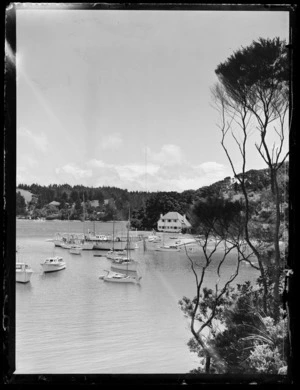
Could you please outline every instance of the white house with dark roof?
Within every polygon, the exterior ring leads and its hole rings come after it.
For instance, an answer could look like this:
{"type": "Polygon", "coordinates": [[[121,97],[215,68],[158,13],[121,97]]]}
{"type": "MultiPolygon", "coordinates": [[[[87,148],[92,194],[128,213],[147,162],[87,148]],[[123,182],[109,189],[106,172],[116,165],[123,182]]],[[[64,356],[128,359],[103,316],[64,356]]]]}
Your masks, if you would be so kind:
{"type": "Polygon", "coordinates": [[[158,231],[165,232],[180,232],[184,229],[188,229],[191,228],[191,225],[188,220],[187,220],[185,215],[182,216],[180,213],[176,212],[168,212],[167,214],[163,215],[161,213],[159,221],[157,223],[157,227],[158,231]]]}

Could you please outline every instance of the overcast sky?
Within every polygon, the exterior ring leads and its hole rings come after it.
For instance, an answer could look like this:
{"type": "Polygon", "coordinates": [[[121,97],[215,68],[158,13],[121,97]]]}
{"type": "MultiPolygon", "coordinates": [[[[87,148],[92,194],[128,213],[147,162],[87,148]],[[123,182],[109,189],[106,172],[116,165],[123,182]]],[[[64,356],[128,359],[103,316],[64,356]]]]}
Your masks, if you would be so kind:
{"type": "MultiPolygon", "coordinates": [[[[88,186],[114,186],[130,190],[157,191],[182,191],[208,185],[233,174],[220,144],[220,131],[217,126],[219,114],[213,109],[210,89],[217,81],[215,70],[219,63],[224,62],[233,52],[259,38],[273,38],[277,36],[288,41],[288,12],[232,11],[156,11],[49,10],[42,9],[36,10],[17,10],[17,184],[80,184],[88,186]]],[[[266,168],[254,148],[247,162],[247,169],[266,168]]]]}

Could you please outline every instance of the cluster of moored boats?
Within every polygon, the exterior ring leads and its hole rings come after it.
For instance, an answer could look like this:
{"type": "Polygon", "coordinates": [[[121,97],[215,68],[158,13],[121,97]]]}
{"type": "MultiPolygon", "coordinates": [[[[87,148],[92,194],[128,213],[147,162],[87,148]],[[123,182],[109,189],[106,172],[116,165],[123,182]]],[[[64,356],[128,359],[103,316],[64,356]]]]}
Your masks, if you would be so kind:
{"type": "MultiPolygon", "coordinates": [[[[46,273],[58,271],[66,268],[66,264],[62,257],[56,256],[54,257],[50,257],[45,259],[41,264],[44,273],[46,273]]],[[[34,272],[29,264],[22,262],[17,262],[16,265],[16,282],[22,283],[26,283],[30,282],[31,277],[34,272]]]]}
{"type": "MultiPolygon", "coordinates": [[[[111,260],[111,270],[105,270],[106,275],[101,275],[99,278],[109,282],[130,283],[140,283],[141,277],[138,273],[138,265],[139,263],[135,260],[131,259],[128,253],[120,253],[112,251],[107,252],[107,258],[111,260]]],[[[41,264],[44,273],[55,272],[62,270],[66,268],[66,263],[61,256],[55,256],[46,258],[41,264]]],[[[16,263],[16,282],[24,283],[28,283],[30,281],[33,270],[28,264],[24,263],[16,263]]]]}
{"type": "MultiPolygon", "coordinates": [[[[141,277],[138,272],[139,262],[132,258],[130,254],[129,235],[128,236],[126,249],[121,250],[109,249],[104,256],[111,261],[111,269],[103,271],[107,274],[102,275],[98,278],[108,282],[123,283],[140,283],[141,277]]],[[[87,248],[83,246],[84,242],[78,241],[78,236],[75,234],[70,235],[58,234],[54,241],[54,245],[68,250],[72,254],[80,255],[82,251],[87,248]]],[[[54,272],[62,270],[66,268],[66,263],[62,256],[53,256],[45,259],[41,264],[44,273],[54,272]]],[[[33,271],[29,265],[25,263],[16,263],[16,282],[26,283],[30,281],[33,271]]],[[[167,245],[158,245],[154,250],[158,251],[175,252],[179,251],[181,245],[184,245],[181,240],[177,240],[174,244],[170,243],[167,245]]],[[[155,234],[148,236],[148,241],[155,243],[161,241],[161,237],[155,234]]],[[[98,236],[99,241],[110,241],[103,236],[98,236]]],[[[137,249],[136,245],[130,249],[137,249]]],[[[178,237],[169,237],[175,239],[178,237]]]]}
{"type": "Polygon", "coordinates": [[[53,240],[55,246],[70,250],[75,248],[83,250],[109,250],[113,248],[120,251],[127,249],[131,250],[139,248],[138,247],[137,241],[139,241],[143,238],[139,237],[132,237],[129,239],[122,237],[111,237],[110,235],[98,234],[89,231],[86,234],[82,233],[57,233],[53,240]]]}
{"type": "Polygon", "coordinates": [[[113,251],[115,250],[111,250],[106,253],[105,257],[111,261],[111,270],[104,270],[106,273],[106,275],[102,275],[98,278],[105,280],[103,281],[118,283],[133,283],[137,284],[140,283],[141,277],[138,272],[139,262],[131,258],[129,250],[119,252],[113,251]]]}

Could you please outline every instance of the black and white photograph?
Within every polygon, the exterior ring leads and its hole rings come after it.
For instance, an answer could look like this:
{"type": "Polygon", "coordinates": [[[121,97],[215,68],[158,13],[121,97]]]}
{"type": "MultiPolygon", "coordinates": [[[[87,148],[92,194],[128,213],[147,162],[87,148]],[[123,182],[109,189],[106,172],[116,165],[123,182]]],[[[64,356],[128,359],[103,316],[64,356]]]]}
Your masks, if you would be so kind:
{"type": "Polygon", "coordinates": [[[15,131],[15,203],[12,215],[15,221],[15,243],[13,263],[15,304],[14,377],[30,375],[82,374],[187,375],[185,379],[226,375],[250,378],[248,382],[259,383],[255,378],[274,377],[278,381],[288,381],[290,370],[291,342],[289,305],[286,300],[293,271],[289,263],[290,217],[290,179],[291,81],[291,10],[285,5],[274,10],[263,7],[224,8],[216,7],[135,7],[62,3],[12,3],[5,12],[15,11],[15,49],[8,38],[5,44],[5,67],[14,66],[16,93],[15,131]]]}

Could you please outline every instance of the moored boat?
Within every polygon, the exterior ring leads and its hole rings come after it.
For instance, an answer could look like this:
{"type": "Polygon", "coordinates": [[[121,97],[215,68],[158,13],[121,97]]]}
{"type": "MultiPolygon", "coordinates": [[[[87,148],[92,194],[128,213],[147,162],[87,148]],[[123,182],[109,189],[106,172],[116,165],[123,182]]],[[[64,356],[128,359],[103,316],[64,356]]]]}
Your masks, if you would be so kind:
{"type": "Polygon", "coordinates": [[[85,239],[85,235],[82,233],[57,233],[54,238],[53,241],[55,246],[57,247],[61,247],[65,249],[69,249],[74,245],[79,245],[81,246],[83,250],[93,250],[94,248],[94,243],[93,241],[89,241],[85,239]]]}
{"type": "Polygon", "coordinates": [[[105,275],[100,276],[99,279],[103,279],[105,281],[115,283],[128,283],[139,284],[141,279],[141,276],[138,276],[134,277],[134,276],[108,271],[106,269],[107,275],[103,276],[105,275]]]}
{"type": "Polygon", "coordinates": [[[53,272],[61,270],[66,268],[66,263],[64,262],[62,257],[57,256],[55,257],[51,257],[47,258],[44,262],[41,263],[42,268],[45,273],[49,272],[53,272]]]}
{"type": "MultiPolygon", "coordinates": [[[[117,273],[110,271],[106,271],[107,275],[102,277],[103,280],[111,282],[128,283],[139,283],[141,278],[137,273],[138,262],[130,258],[129,253],[129,245],[127,245],[126,256],[115,256],[113,260],[112,259],[111,270],[115,269],[124,271],[124,273],[117,273]],[[135,277],[129,274],[130,271],[134,271],[135,277]]],[[[129,243],[130,216],[130,210],[129,213],[129,219],[127,225],[127,244],[129,243]]],[[[114,252],[112,249],[112,253],[114,252]]]]}
{"type": "Polygon", "coordinates": [[[97,241],[95,242],[111,241],[111,237],[103,234],[97,234],[93,232],[87,231],[89,232],[85,235],[85,239],[88,241],[97,241]]]}
{"type": "Polygon", "coordinates": [[[116,258],[112,260],[111,268],[113,269],[122,270],[126,271],[126,276],[128,272],[129,271],[137,271],[137,268],[139,263],[135,260],[130,257],[129,245],[130,239],[129,235],[130,225],[130,212],[129,214],[129,219],[127,225],[127,246],[126,255],[125,255],[118,257],[114,257],[116,258]]]}
{"type": "Polygon", "coordinates": [[[93,250],[94,248],[94,244],[91,240],[91,242],[83,240],[82,243],[82,250],[93,250]]]}
{"type": "Polygon", "coordinates": [[[25,263],[16,263],[16,282],[24,283],[28,283],[30,281],[33,271],[29,265],[25,263]]]}
{"type": "Polygon", "coordinates": [[[179,249],[177,245],[162,245],[164,246],[160,246],[155,249],[157,251],[173,252],[177,252],[180,251],[180,247],[179,249]]]}
{"type": "Polygon", "coordinates": [[[78,245],[73,245],[72,247],[71,245],[69,252],[72,254],[80,255],[82,251],[82,247],[78,245]]]}

